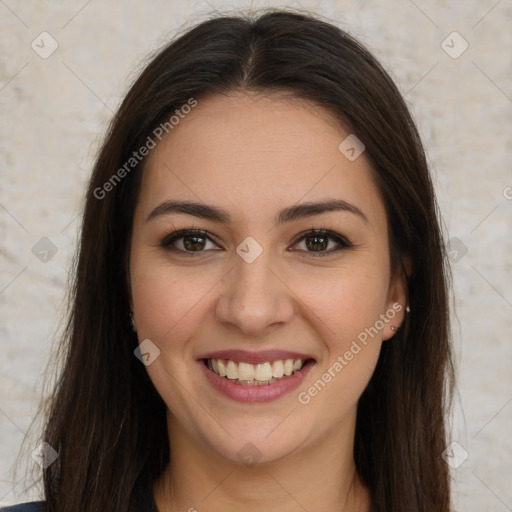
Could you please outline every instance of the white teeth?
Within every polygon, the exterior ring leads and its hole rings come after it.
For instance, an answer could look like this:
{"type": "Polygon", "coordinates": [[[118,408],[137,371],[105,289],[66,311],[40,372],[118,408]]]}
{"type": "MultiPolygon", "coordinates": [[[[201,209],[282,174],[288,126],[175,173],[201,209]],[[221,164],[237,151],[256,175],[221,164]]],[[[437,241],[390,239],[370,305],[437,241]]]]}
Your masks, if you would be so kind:
{"type": "Polygon", "coordinates": [[[227,378],[233,380],[239,379],[238,378],[238,370],[237,366],[235,362],[231,360],[229,360],[227,366],[226,373],[227,371],[227,378]]]}
{"type": "Polygon", "coordinates": [[[218,359],[217,361],[218,365],[218,373],[221,377],[225,377],[227,375],[226,368],[222,360],[218,359]]]}
{"type": "Polygon", "coordinates": [[[272,377],[272,367],[270,363],[268,362],[264,362],[266,363],[261,363],[256,365],[255,375],[254,379],[258,381],[269,381],[272,377]]]}
{"type": "MultiPolygon", "coordinates": [[[[253,365],[248,363],[240,362],[238,366],[238,378],[241,380],[247,380],[249,381],[254,380],[255,376],[255,369],[253,365]]],[[[257,379],[260,380],[262,379],[257,379]]]]}
{"type": "Polygon", "coordinates": [[[293,371],[293,360],[291,359],[287,359],[284,364],[284,374],[287,376],[291,375],[293,371]]]}
{"type": "Polygon", "coordinates": [[[213,359],[207,359],[207,367],[220,376],[235,381],[239,384],[250,385],[255,385],[270,384],[277,381],[285,376],[289,376],[301,370],[304,364],[304,360],[296,359],[277,360],[272,363],[268,361],[254,365],[246,362],[236,362],[231,360],[213,359]]]}
{"type": "Polygon", "coordinates": [[[279,378],[283,377],[284,373],[284,365],[282,360],[278,360],[274,362],[272,372],[273,377],[278,378],[279,378]]]}

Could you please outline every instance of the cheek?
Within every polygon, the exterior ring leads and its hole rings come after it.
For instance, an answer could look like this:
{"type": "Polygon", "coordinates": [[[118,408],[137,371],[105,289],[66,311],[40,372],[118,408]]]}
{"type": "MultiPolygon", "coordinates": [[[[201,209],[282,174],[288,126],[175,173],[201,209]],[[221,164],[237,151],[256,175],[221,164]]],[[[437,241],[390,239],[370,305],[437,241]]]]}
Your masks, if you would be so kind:
{"type": "Polygon", "coordinates": [[[136,314],[139,337],[143,336],[155,340],[161,340],[178,325],[180,318],[186,317],[186,312],[190,309],[193,297],[189,297],[190,290],[182,286],[178,281],[159,279],[154,275],[148,273],[147,277],[143,277],[140,281],[133,286],[134,306],[136,314]]]}
{"type": "Polygon", "coordinates": [[[301,389],[298,398],[299,403],[312,407],[311,411],[323,417],[326,422],[328,416],[335,425],[354,408],[373,373],[379,357],[382,341],[382,321],[380,316],[385,312],[389,276],[385,262],[375,258],[368,258],[364,265],[351,265],[338,269],[328,278],[319,274],[309,277],[303,281],[298,296],[304,297],[305,311],[310,311],[311,322],[316,326],[318,338],[323,341],[322,354],[316,379],[309,387],[301,389]],[[325,407],[326,402],[334,407],[325,407]]]}
{"type": "MultiPolygon", "coordinates": [[[[190,365],[182,363],[190,360],[192,345],[188,343],[204,319],[207,294],[214,284],[206,277],[204,272],[193,277],[190,273],[185,276],[183,270],[146,258],[139,259],[135,256],[132,263],[131,274],[133,301],[137,324],[137,335],[140,342],[148,338],[159,347],[160,355],[146,369],[151,380],[170,410],[175,411],[187,411],[187,395],[180,392],[181,386],[176,382],[187,382],[191,370],[190,365]]],[[[182,420],[189,421],[186,417],[182,420]]],[[[194,425],[188,425],[190,429],[194,425]]]]}
{"type": "Polygon", "coordinates": [[[317,375],[306,387],[300,389],[297,398],[299,403],[315,417],[321,417],[325,425],[338,425],[356,406],[373,373],[378,360],[382,343],[382,327],[380,317],[384,310],[387,293],[386,272],[351,269],[351,272],[325,281],[323,286],[315,288],[312,293],[306,294],[302,291],[302,296],[307,297],[307,307],[313,311],[318,335],[323,342],[323,349],[317,375]]]}
{"type": "Polygon", "coordinates": [[[140,340],[149,338],[162,348],[172,342],[174,346],[191,334],[191,330],[200,323],[200,317],[203,311],[208,293],[212,291],[216,281],[212,273],[201,271],[198,266],[195,271],[188,270],[185,274],[184,269],[157,261],[151,257],[140,257],[135,253],[131,265],[131,278],[134,309],[136,314],[138,336],[140,340]]]}
{"type": "Polygon", "coordinates": [[[367,329],[374,326],[380,315],[384,312],[387,296],[389,276],[385,265],[380,262],[371,262],[359,266],[351,265],[340,269],[336,269],[328,275],[324,272],[309,276],[295,283],[294,288],[308,310],[313,313],[312,318],[317,318],[315,324],[322,328],[322,336],[328,343],[330,352],[337,352],[344,351],[347,344],[367,329]]]}

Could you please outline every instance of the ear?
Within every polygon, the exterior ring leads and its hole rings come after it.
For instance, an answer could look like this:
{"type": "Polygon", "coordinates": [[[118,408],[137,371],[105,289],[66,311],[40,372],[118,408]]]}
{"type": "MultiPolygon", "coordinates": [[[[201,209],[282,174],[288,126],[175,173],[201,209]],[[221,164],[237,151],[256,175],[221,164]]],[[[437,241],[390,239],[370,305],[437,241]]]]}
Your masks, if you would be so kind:
{"type": "Polygon", "coordinates": [[[408,305],[408,278],[411,274],[412,264],[409,256],[402,256],[402,264],[392,279],[389,286],[386,307],[384,314],[388,321],[385,324],[383,331],[383,340],[387,340],[393,337],[400,327],[406,314],[406,308],[408,305]]]}

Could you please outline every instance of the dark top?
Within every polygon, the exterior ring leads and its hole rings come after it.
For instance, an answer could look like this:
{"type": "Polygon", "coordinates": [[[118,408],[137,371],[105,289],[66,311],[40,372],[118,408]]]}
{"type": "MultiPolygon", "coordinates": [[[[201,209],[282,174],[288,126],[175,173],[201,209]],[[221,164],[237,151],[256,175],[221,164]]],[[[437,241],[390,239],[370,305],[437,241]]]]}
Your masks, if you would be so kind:
{"type": "MultiPolygon", "coordinates": [[[[33,502],[19,504],[5,507],[0,509],[0,512],[44,512],[44,501],[39,501],[33,502]]],[[[153,499],[148,503],[146,503],[146,507],[137,509],[137,512],[159,512],[153,499]]]]}
{"type": "Polygon", "coordinates": [[[41,512],[45,509],[43,509],[44,502],[40,501],[36,502],[26,503],[5,507],[0,509],[0,512],[41,512]]]}
{"type": "MultiPolygon", "coordinates": [[[[134,492],[129,512],[159,512],[155,502],[152,490],[152,486],[145,486],[145,487],[134,492]]],[[[44,506],[46,502],[42,501],[24,503],[0,508],[0,512],[44,512],[44,506]]]]}

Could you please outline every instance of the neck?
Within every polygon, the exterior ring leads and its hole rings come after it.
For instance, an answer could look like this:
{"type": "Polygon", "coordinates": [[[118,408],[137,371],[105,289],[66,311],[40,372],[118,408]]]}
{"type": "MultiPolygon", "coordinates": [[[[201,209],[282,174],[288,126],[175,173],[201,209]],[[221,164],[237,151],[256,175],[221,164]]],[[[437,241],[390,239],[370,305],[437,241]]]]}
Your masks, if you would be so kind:
{"type": "Polygon", "coordinates": [[[350,428],[340,428],[325,438],[321,443],[309,446],[279,460],[248,467],[220,456],[194,438],[178,424],[168,412],[168,426],[171,450],[170,463],[154,487],[155,501],[160,512],[196,511],[207,512],[223,512],[242,509],[246,512],[254,512],[263,510],[285,512],[296,512],[304,510],[321,510],[325,512],[370,512],[370,493],[358,477],[353,457],[353,447],[355,416],[350,421],[350,428]]]}

